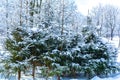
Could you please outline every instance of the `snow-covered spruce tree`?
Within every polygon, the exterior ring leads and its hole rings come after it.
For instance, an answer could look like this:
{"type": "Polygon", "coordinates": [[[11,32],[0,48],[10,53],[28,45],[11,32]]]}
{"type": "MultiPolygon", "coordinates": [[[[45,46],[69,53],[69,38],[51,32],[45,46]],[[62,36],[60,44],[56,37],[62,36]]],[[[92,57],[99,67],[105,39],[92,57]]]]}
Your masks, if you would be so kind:
{"type": "Polygon", "coordinates": [[[60,80],[60,76],[64,73],[63,72],[67,70],[66,63],[66,57],[65,53],[66,49],[66,43],[65,42],[67,41],[63,41],[61,38],[61,36],[56,35],[53,33],[46,35],[45,40],[44,38],[44,43],[46,47],[46,49],[47,51],[43,53],[43,58],[42,56],[43,60],[44,64],[43,62],[45,68],[42,70],[44,74],[43,74],[45,77],[52,76],[54,75],[58,77],[58,80],[60,80]]]}
{"type": "Polygon", "coordinates": [[[69,57],[69,62],[68,66],[70,69],[70,71],[71,75],[75,77],[76,75],[77,72],[78,74],[81,70],[81,63],[83,59],[83,56],[80,51],[82,43],[81,42],[81,38],[82,38],[80,34],[74,34],[71,40],[70,40],[67,52],[67,54],[69,57]]]}
{"type": "Polygon", "coordinates": [[[27,64],[25,60],[26,60],[26,58],[30,55],[26,53],[28,52],[27,51],[23,49],[26,45],[23,41],[24,37],[27,36],[28,36],[28,35],[25,30],[19,28],[15,28],[17,29],[13,30],[10,36],[10,37],[7,38],[5,42],[5,47],[8,52],[9,52],[8,58],[3,60],[4,64],[4,67],[7,71],[8,69],[8,74],[10,74],[10,72],[14,72],[14,73],[18,72],[18,80],[20,80],[21,76],[21,71],[24,71],[26,66],[27,66],[27,64]]]}
{"type": "MultiPolygon", "coordinates": [[[[52,74],[52,64],[54,62],[54,59],[56,57],[55,54],[52,53],[52,50],[57,49],[57,47],[56,46],[58,46],[59,41],[57,40],[58,39],[52,36],[50,36],[50,34],[46,36],[44,43],[45,42],[46,48],[47,51],[45,53],[43,53],[43,62],[44,62],[44,66],[46,69],[43,69],[44,74],[43,74],[47,78],[48,76],[55,75],[55,74],[52,74]],[[44,72],[44,70],[47,72],[44,72]]],[[[57,54],[57,53],[56,53],[57,54]]],[[[58,55],[57,56],[58,56],[58,55]]]]}
{"type": "Polygon", "coordinates": [[[44,58],[43,60],[45,59],[48,63],[49,61],[50,68],[51,68],[49,72],[50,72],[50,75],[57,75],[58,79],[59,80],[60,78],[60,76],[65,76],[70,74],[74,74],[75,77],[75,73],[82,71],[81,70],[81,66],[80,66],[81,64],[80,63],[83,56],[83,55],[80,54],[80,50],[81,46],[79,45],[83,44],[79,42],[81,42],[81,37],[80,33],[78,36],[78,34],[74,34],[68,37],[68,35],[64,35],[64,38],[60,36],[56,36],[55,33],[53,36],[53,33],[50,37],[50,34],[45,42],[48,48],[48,50],[46,54],[45,56],[44,54],[44,58]]]}
{"type": "Polygon", "coordinates": [[[96,32],[96,27],[95,27],[91,25],[86,25],[88,26],[83,27],[82,32],[83,40],[80,51],[83,56],[83,60],[81,62],[82,69],[86,76],[89,78],[95,75],[101,76],[100,75],[104,76],[102,75],[107,75],[112,73],[116,71],[117,71],[118,68],[117,67],[115,64],[116,64],[116,60],[115,62],[116,58],[117,52],[115,48],[113,47],[108,43],[103,40],[103,38],[99,37],[96,32]]]}
{"type": "Polygon", "coordinates": [[[20,80],[21,74],[22,69],[23,71],[27,70],[27,67],[25,66],[31,67],[32,65],[32,72],[33,80],[35,79],[35,72],[36,66],[44,66],[44,60],[42,55],[44,54],[42,53],[47,53],[47,51],[48,51],[44,41],[46,40],[45,36],[47,36],[47,35],[46,31],[40,30],[37,29],[39,28],[35,28],[39,31],[37,31],[32,28],[28,30],[20,29],[22,28],[18,28],[14,30],[13,31],[10,37],[10,38],[7,39],[5,43],[6,47],[6,48],[9,52],[10,53],[9,60],[8,59],[3,61],[7,63],[5,63],[5,68],[8,69],[13,70],[11,71],[15,71],[17,70],[19,72],[18,77],[20,80]],[[26,62],[28,64],[22,64],[26,62]],[[10,66],[13,65],[12,64],[16,66],[10,66]],[[9,65],[10,63],[11,65],[9,65]]]}
{"type": "Polygon", "coordinates": [[[27,43],[26,47],[23,49],[27,50],[25,49],[29,50],[29,56],[30,54],[28,61],[28,63],[29,61],[32,67],[32,72],[33,80],[35,79],[35,75],[36,71],[35,73],[36,67],[36,66],[40,66],[40,67],[44,65],[43,62],[44,62],[43,57],[42,55],[44,55],[42,54],[47,52],[46,46],[44,42],[45,40],[45,36],[47,35],[46,31],[42,30],[39,30],[37,27],[36,30],[31,30],[34,28],[32,28],[27,32],[29,33],[28,37],[24,39],[24,42],[27,43]]]}

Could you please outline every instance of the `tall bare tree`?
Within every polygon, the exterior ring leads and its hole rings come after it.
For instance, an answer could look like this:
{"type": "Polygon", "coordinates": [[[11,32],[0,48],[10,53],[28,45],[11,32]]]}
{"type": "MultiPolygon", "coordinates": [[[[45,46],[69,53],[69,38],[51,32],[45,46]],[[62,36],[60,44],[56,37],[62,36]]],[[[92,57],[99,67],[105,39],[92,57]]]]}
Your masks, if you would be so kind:
{"type": "Polygon", "coordinates": [[[8,0],[6,0],[6,22],[7,34],[7,38],[9,36],[9,32],[8,19],[8,0]]]}

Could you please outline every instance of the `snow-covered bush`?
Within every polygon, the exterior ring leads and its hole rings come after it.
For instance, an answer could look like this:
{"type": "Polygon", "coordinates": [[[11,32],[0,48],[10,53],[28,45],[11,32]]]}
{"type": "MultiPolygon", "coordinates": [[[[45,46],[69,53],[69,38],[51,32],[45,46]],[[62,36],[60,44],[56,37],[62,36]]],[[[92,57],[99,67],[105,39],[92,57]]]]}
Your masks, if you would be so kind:
{"type": "Polygon", "coordinates": [[[89,25],[82,28],[81,34],[72,34],[68,36],[68,34],[66,34],[63,36],[62,37],[59,33],[58,36],[55,31],[52,31],[52,28],[48,27],[48,28],[41,29],[37,28],[33,30],[34,29],[27,30],[23,30],[25,29],[18,28],[14,30],[13,31],[10,37],[6,39],[5,46],[6,44],[6,49],[8,50],[10,55],[7,56],[9,56],[7,60],[5,59],[2,61],[5,62],[5,66],[4,64],[6,70],[10,69],[11,71],[16,72],[17,70],[19,78],[20,80],[20,72],[25,70],[27,65],[32,66],[32,75],[34,79],[35,77],[35,72],[36,66],[42,67],[41,71],[43,72],[41,74],[46,77],[51,76],[58,76],[58,79],[60,79],[60,76],[70,75],[72,72],[72,75],[75,75],[77,73],[84,73],[86,77],[90,78],[96,75],[99,76],[104,75],[108,75],[116,71],[117,70],[117,66],[115,66],[116,62],[115,61],[117,53],[117,50],[108,43],[104,41],[103,40],[102,38],[97,35],[96,28],[93,26],[89,25]]]}
{"type": "Polygon", "coordinates": [[[103,75],[107,75],[112,73],[116,71],[117,71],[117,67],[118,66],[114,65],[116,63],[115,58],[116,60],[117,50],[108,43],[104,41],[103,40],[102,38],[98,36],[96,32],[96,28],[95,27],[90,25],[91,26],[87,26],[83,27],[82,32],[83,39],[82,44],[80,50],[80,52],[82,56],[83,60],[81,62],[82,70],[86,75],[87,77],[91,77],[95,75],[99,75],[97,76],[103,75]]]}

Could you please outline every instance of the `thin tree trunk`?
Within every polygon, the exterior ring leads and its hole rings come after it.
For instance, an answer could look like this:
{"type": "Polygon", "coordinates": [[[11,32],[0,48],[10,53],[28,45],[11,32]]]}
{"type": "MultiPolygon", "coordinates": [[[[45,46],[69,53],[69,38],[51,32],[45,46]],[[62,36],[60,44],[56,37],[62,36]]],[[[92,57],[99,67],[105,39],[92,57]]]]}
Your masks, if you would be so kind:
{"type": "Polygon", "coordinates": [[[76,74],[74,69],[72,71],[74,79],[76,76],[76,74]]]}
{"type": "Polygon", "coordinates": [[[32,72],[33,80],[35,80],[35,69],[36,65],[35,67],[35,62],[33,62],[33,68],[32,72]]]}
{"type": "Polygon", "coordinates": [[[57,76],[57,80],[60,80],[60,76],[58,74],[57,76]]]}
{"type": "Polygon", "coordinates": [[[7,34],[6,32],[7,38],[9,34],[9,30],[8,21],[8,0],[6,0],[6,24],[7,32],[6,30],[7,34]]]}
{"type": "MultiPolygon", "coordinates": [[[[29,12],[28,9],[29,11],[28,6],[29,6],[28,3],[29,5],[28,0],[26,0],[26,15],[30,14],[29,13],[29,12]]],[[[26,20],[26,24],[28,24],[28,17],[26,17],[25,20],[26,20]]],[[[26,28],[27,30],[27,27],[26,28]]]]}
{"type": "Polygon", "coordinates": [[[61,26],[62,30],[61,31],[61,35],[63,35],[64,25],[64,0],[62,0],[62,21],[61,26]]]}
{"type": "Polygon", "coordinates": [[[18,80],[20,80],[21,76],[21,70],[19,68],[18,73],[18,80]]]}
{"type": "Polygon", "coordinates": [[[111,40],[113,40],[113,35],[114,37],[113,32],[115,30],[111,29],[111,40]]]}
{"type": "Polygon", "coordinates": [[[30,18],[30,27],[33,28],[34,22],[34,13],[35,1],[31,1],[30,4],[30,8],[29,6],[30,12],[29,11],[30,18]]]}
{"type": "Polygon", "coordinates": [[[118,49],[120,46],[120,32],[118,28],[118,34],[119,40],[118,49]]]}
{"type": "Polygon", "coordinates": [[[22,0],[20,0],[20,26],[22,26],[22,6],[23,8],[22,4],[22,0]]]}
{"type": "Polygon", "coordinates": [[[119,40],[118,49],[120,46],[120,34],[119,36],[119,40]]]}
{"type": "Polygon", "coordinates": [[[40,15],[41,11],[42,0],[40,0],[39,9],[38,11],[40,15]]]}

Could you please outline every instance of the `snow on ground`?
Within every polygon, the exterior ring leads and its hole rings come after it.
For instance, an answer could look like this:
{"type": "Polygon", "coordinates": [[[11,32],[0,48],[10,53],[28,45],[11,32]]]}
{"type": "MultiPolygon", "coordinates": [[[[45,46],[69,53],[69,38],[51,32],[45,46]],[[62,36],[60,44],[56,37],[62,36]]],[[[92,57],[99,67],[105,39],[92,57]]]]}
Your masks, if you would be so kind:
{"type": "Polygon", "coordinates": [[[112,39],[114,40],[109,40],[111,39],[107,40],[111,43],[112,43],[112,45],[116,47],[117,48],[118,48],[118,51],[117,62],[120,62],[120,48],[117,47],[119,47],[119,38],[120,37],[116,36],[112,39]]]}
{"type": "Polygon", "coordinates": [[[120,37],[116,36],[112,39],[114,40],[109,40],[111,39],[107,40],[112,43],[117,49],[118,47],[119,42],[119,38],[120,37]]]}
{"type": "Polygon", "coordinates": [[[111,43],[113,47],[114,46],[116,48],[118,48],[118,49],[117,62],[120,62],[120,48],[117,47],[119,47],[119,38],[120,37],[116,36],[112,39],[114,40],[110,40],[110,38],[106,39],[107,38],[102,38],[103,41],[111,43]]]}
{"type": "Polygon", "coordinates": [[[106,78],[100,78],[96,76],[90,80],[120,80],[120,75],[118,75],[118,76],[106,78]]]}

